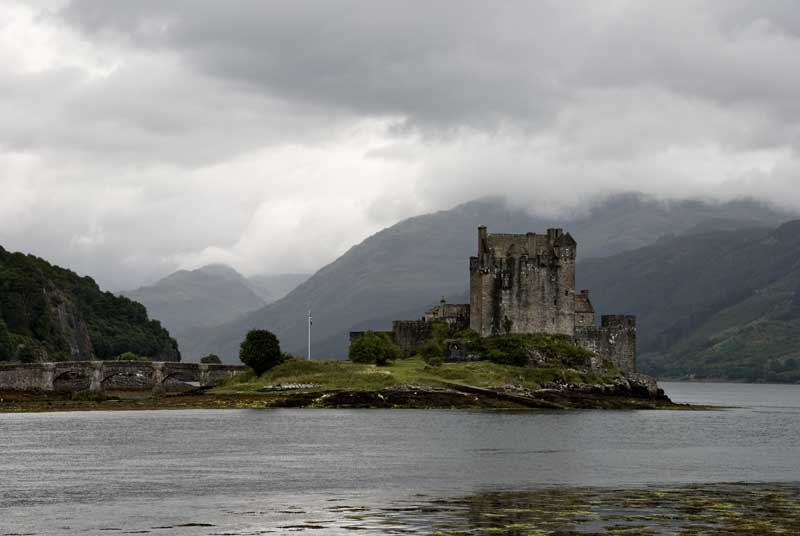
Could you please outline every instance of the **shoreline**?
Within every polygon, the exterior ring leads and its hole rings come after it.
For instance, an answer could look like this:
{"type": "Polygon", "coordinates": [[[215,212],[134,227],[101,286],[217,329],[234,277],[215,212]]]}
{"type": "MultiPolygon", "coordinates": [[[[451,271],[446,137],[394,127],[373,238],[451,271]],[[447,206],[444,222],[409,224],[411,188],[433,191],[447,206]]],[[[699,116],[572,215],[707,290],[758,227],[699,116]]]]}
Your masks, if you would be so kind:
{"type": "Polygon", "coordinates": [[[284,391],[265,393],[246,393],[188,392],[155,396],[147,392],[48,394],[0,392],[0,413],[19,413],[73,411],[144,411],[178,409],[272,409],[291,408],[346,409],[410,409],[517,410],[688,410],[695,411],[721,408],[674,403],[666,397],[656,398],[643,398],[562,390],[544,390],[528,396],[465,386],[469,389],[431,388],[404,385],[380,390],[357,390],[339,389],[284,391]]]}

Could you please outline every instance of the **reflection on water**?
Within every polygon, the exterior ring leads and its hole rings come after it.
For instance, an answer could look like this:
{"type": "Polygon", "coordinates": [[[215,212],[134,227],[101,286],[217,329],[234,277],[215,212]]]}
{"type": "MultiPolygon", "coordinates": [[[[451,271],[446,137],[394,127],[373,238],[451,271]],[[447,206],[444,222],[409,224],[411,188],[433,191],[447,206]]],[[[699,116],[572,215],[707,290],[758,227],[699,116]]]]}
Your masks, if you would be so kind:
{"type": "Polygon", "coordinates": [[[773,519],[775,530],[796,522],[797,510],[782,506],[796,499],[800,477],[800,386],[665,384],[668,393],[677,400],[739,407],[723,411],[641,411],[499,412],[356,410],[289,410],[105,412],[0,415],[0,534],[166,534],[355,533],[538,534],[558,526],[571,531],[593,531],[603,523],[621,534],[651,534],[711,522],[711,517],[747,520],[773,519]],[[712,482],[785,482],[780,486],[708,487],[712,482]],[[693,492],[683,489],[693,482],[706,486],[693,492]],[[638,520],[649,526],[620,531],[638,520]],[[686,520],[685,524],[658,524],[658,520],[686,520]],[[763,510],[746,510],[748,501],[763,510]],[[622,507],[642,505],[638,513],[622,507]]]}

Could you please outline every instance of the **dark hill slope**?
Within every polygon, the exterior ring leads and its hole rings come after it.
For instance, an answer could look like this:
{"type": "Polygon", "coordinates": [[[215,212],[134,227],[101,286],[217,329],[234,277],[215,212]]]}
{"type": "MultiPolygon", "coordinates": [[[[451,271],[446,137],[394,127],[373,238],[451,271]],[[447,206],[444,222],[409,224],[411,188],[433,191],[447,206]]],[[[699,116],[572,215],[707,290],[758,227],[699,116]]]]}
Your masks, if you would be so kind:
{"type": "Polygon", "coordinates": [[[744,380],[795,381],[800,379],[797,361],[800,356],[800,263],[800,221],[793,221],[774,229],[754,229],[691,234],[660,241],[655,245],[603,259],[589,259],[579,264],[579,284],[592,289],[592,300],[597,310],[632,313],[639,317],[639,338],[640,366],[644,371],[661,376],[680,377],[687,376],[744,380]]]}
{"type": "Polygon", "coordinates": [[[91,278],[79,276],[73,272],[53,265],[37,257],[20,253],[11,253],[0,247],[0,332],[0,342],[0,360],[21,359],[25,360],[108,359],[126,352],[131,352],[161,360],[180,360],[177,343],[157,321],[149,320],[144,306],[127,298],[116,296],[109,292],[103,292],[91,278]]]}
{"type": "Polygon", "coordinates": [[[321,270],[281,300],[232,323],[217,328],[195,331],[183,352],[193,356],[214,352],[231,361],[236,359],[238,346],[247,330],[258,327],[274,330],[286,350],[301,353],[305,350],[307,309],[313,309],[316,347],[315,355],[326,359],[346,356],[347,332],[355,326],[386,327],[372,324],[373,319],[390,319],[408,311],[417,311],[416,316],[441,296],[464,296],[468,285],[468,256],[475,254],[477,225],[486,224],[491,232],[543,231],[552,226],[566,227],[579,241],[579,257],[604,256],[647,245],[669,232],[681,232],[708,220],[739,221],[741,225],[752,225],[753,221],[772,224],[787,218],[755,202],[749,201],[715,205],[694,201],[662,203],[635,194],[610,198],[587,215],[566,217],[557,221],[532,217],[525,211],[511,209],[499,200],[490,199],[471,202],[449,210],[407,219],[370,237],[321,270]]]}

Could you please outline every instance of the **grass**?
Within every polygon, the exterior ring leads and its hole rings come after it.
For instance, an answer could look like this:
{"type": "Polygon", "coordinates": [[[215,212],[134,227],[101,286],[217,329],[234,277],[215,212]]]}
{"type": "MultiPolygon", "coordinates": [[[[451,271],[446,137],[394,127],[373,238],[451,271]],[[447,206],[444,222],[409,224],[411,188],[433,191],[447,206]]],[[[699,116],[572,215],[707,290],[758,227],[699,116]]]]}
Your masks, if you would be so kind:
{"type": "Polygon", "coordinates": [[[512,384],[534,389],[555,381],[570,383],[596,383],[612,380],[614,373],[605,378],[567,368],[530,368],[496,364],[486,361],[444,364],[437,366],[428,366],[419,356],[380,367],[369,364],[354,363],[347,361],[308,361],[292,359],[257,378],[252,374],[239,376],[214,389],[218,393],[252,392],[269,385],[297,383],[302,384],[316,384],[315,389],[377,390],[396,385],[411,385],[431,387],[438,387],[448,383],[458,383],[490,388],[512,384]]]}

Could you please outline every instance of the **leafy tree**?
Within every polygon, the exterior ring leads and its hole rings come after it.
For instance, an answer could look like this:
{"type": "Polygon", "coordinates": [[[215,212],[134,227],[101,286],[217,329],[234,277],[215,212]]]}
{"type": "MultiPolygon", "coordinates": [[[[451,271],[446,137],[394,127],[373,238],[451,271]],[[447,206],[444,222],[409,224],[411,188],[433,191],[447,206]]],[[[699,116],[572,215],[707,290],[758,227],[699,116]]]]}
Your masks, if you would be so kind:
{"type": "Polygon", "coordinates": [[[383,366],[394,360],[399,359],[400,355],[400,349],[390,338],[387,334],[368,331],[350,344],[349,351],[349,359],[354,362],[363,363],[372,363],[383,366]]]}
{"type": "Polygon", "coordinates": [[[219,356],[218,356],[214,354],[210,354],[201,358],[200,362],[206,364],[222,364],[222,361],[219,356]]]}
{"type": "Polygon", "coordinates": [[[3,319],[0,317],[0,361],[7,360],[13,360],[15,351],[11,338],[11,335],[3,319]]]}
{"type": "Polygon", "coordinates": [[[276,336],[268,330],[251,330],[241,344],[240,349],[240,360],[246,365],[252,368],[258,376],[277,365],[283,362],[283,355],[281,351],[279,342],[276,336]]]}

